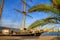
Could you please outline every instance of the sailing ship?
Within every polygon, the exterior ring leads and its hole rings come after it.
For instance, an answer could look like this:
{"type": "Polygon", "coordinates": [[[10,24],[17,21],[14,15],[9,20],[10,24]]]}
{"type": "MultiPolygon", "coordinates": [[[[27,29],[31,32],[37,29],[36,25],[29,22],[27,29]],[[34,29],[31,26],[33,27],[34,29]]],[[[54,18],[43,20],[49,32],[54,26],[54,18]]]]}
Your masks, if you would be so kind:
{"type": "MultiPolygon", "coordinates": [[[[26,16],[29,16],[30,18],[34,18],[33,17],[27,14],[26,10],[26,6],[30,7],[26,2],[26,0],[21,0],[24,4],[24,9],[25,10],[21,11],[17,9],[13,9],[20,13],[24,14],[24,26],[23,30],[20,31],[19,29],[20,32],[18,32],[17,33],[17,29],[10,28],[4,29],[2,30],[2,34],[4,35],[14,35],[18,36],[16,35],[25,36],[32,36],[37,35],[35,36],[40,36],[41,33],[37,32],[39,33],[34,32],[34,34],[32,30],[27,30],[27,28],[25,28],[26,22],[26,16]],[[15,29],[16,31],[14,31],[15,29]],[[14,30],[11,30],[12,29],[14,30]],[[24,31],[24,32],[23,33],[23,31],[24,31]],[[7,34],[7,33],[8,33],[9,34],[7,34]]],[[[0,24],[1,22],[1,17],[3,9],[4,1],[5,0],[2,0],[2,1],[0,5],[0,24]]],[[[29,0],[31,1],[33,0],[29,0]]],[[[4,27],[3,26],[3,28],[4,28],[4,27]]]]}
{"type": "MultiPolygon", "coordinates": [[[[13,28],[6,28],[2,30],[2,35],[6,35],[17,36],[39,36],[43,33],[47,31],[46,29],[46,31],[42,30],[36,30],[25,28],[26,26],[26,16],[31,17],[29,18],[33,18],[33,17],[27,14],[26,10],[26,6],[30,7],[26,2],[26,0],[21,0],[24,4],[24,10],[23,11],[17,10],[19,9],[14,8],[14,10],[20,13],[24,14],[24,25],[22,31],[21,29],[13,28]],[[16,30],[16,31],[15,32],[15,30],[16,30]]],[[[2,8],[3,9],[4,0],[2,0],[2,4],[0,6],[0,19],[1,21],[2,10],[3,12],[2,8]]],[[[53,27],[54,28],[49,28],[51,29],[55,28],[53,27]]]]}

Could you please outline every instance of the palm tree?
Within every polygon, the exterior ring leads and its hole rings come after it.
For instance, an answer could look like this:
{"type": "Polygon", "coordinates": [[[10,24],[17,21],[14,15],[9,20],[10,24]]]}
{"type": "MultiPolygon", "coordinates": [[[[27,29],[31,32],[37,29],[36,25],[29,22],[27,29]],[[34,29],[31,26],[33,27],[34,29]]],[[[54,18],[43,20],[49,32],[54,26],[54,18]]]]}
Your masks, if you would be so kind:
{"type": "Polygon", "coordinates": [[[59,22],[60,23],[60,0],[50,0],[52,3],[51,5],[50,4],[38,4],[30,8],[28,11],[29,12],[31,13],[31,12],[35,12],[38,11],[38,12],[44,11],[44,12],[52,12],[54,14],[58,15],[56,17],[53,15],[53,17],[50,18],[47,18],[42,20],[38,20],[34,22],[33,24],[31,24],[28,28],[34,28],[41,25],[42,26],[48,24],[48,23],[56,23],[57,22],[57,23],[59,22]],[[53,19],[57,21],[55,22],[53,20],[50,19],[53,19]],[[52,5],[52,4],[54,4],[52,5]]]}
{"type": "Polygon", "coordinates": [[[51,25],[51,23],[54,24],[60,24],[59,22],[57,22],[55,21],[59,19],[53,17],[51,18],[47,18],[40,20],[38,20],[31,24],[28,28],[28,29],[32,29],[37,27],[41,27],[45,25],[50,23],[51,25]]]}
{"type": "Polygon", "coordinates": [[[52,0],[50,1],[54,4],[53,5],[47,4],[39,4],[34,6],[27,11],[31,12],[40,11],[38,12],[42,11],[45,11],[52,12],[56,14],[60,15],[60,11],[59,13],[60,9],[60,0],[56,1],[58,0],[52,0]]]}

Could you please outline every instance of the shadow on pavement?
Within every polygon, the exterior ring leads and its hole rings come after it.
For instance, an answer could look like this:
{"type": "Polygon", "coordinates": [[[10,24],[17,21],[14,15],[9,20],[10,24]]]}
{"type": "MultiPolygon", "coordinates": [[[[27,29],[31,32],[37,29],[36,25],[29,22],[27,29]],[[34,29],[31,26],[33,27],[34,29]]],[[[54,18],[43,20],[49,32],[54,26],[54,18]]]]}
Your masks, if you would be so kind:
{"type": "Polygon", "coordinates": [[[53,37],[55,38],[51,39],[52,40],[60,40],[60,37],[53,37]]]}

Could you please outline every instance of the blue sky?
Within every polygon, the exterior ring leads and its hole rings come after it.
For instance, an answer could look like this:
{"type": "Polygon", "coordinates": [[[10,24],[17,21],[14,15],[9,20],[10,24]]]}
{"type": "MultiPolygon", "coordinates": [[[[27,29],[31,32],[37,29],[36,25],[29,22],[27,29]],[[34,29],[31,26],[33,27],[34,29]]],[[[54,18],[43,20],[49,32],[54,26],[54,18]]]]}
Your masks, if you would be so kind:
{"type": "MultiPolygon", "coordinates": [[[[17,27],[15,28],[23,27],[23,14],[20,13],[12,9],[14,9],[15,8],[20,10],[23,11],[23,3],[19,0],[5,0],[4,5],[2,17],[2,26],[11,27],[17,27]]],[[[35,12],[33,13],[28,13],[29,15],[33,17],[33,19],[27,16],[26,17],[26,27],[27,27],[33,23],[34,21],[42,19],[50,16],[51,15],[46,13],[45,15],[45,12],[35,12]]],[[[28,0],[26,0],[27,2],[31,7],[37,4],[48,4],[46,3],[51,4],[50,1],[51,0],[37,0],[39,1],[35,0],[34,0],[31,2],[28,0]]],[[[27,6],[26,9],[27,12],[30,7],[27,6]]]]}

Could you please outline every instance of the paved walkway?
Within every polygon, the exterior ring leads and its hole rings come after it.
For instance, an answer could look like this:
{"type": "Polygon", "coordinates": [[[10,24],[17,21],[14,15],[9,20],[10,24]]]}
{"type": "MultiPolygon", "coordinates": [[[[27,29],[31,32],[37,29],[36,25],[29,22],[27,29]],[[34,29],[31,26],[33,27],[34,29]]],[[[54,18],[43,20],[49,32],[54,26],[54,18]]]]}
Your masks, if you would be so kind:
{"type": "Polygon", "coordinates": [[[60,40],[60,35],[59,37],[55,36],[38,36],[40,37],[36,36],[0,36],[0,40],[60,40]]]}

